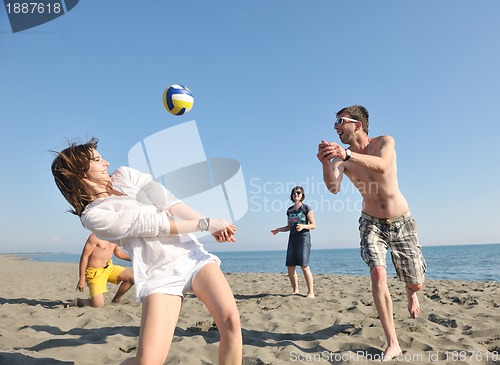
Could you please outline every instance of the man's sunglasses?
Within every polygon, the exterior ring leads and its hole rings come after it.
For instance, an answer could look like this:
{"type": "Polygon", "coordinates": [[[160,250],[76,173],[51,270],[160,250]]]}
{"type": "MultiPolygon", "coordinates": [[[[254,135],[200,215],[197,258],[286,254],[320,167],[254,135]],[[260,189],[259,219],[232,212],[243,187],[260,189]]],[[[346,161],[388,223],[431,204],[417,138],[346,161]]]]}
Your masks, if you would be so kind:
{"type": "Polygon", "coordinates": [[[341,126],[344,122],[350,122],[355,123],[360,122],[357,120],[345,117],[340,117],[335,121],[334,126],[335,127],[341,126]]]}

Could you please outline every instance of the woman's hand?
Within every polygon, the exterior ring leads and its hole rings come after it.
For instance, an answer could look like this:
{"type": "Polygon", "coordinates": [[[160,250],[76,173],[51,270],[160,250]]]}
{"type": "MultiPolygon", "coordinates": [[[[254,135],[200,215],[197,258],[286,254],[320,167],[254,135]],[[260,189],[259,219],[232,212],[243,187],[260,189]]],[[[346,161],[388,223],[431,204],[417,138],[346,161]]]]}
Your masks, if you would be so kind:
{"type": "Polygon", "coordinates": [[[275,235],[280,232],[278,228],[274,228],[270,230],[271,234],[275,235]]]}
{"type": "Polygon", "coordinates": [[[232,224],[225,220],[216,218],[210,220],[210,224],[209,231],[217,242],[236,242],[236,238],[234,236],[236,233],[236,227],[232,224]]]}

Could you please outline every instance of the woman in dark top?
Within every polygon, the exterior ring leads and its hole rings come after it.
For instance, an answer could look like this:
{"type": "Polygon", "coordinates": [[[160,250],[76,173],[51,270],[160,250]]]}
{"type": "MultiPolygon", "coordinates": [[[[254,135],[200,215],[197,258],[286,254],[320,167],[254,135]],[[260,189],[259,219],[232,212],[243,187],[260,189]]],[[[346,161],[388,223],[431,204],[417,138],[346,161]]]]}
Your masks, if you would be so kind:
{"type": "Polygon", "coordinates": [[[290,200],[295,204],[287,209],[287,226],[272,229],[271,232],[274,236],[279,232],[290,232],[289,236],[286,261],[286,265],[288,269],[288,274],[293,290],[293,294],[299,294],[298,281],[296,270],[296,266],[301,266],[308,289],[307,298],[314,298],[313,281],[313,277],[309,267],[309,260],[311,244],[310,235],[310,230],[316,228],[316,226],[313,212],[309,206],[302,203],[305,197],[304,188],[297,186],[291,190],[290,200]]]}

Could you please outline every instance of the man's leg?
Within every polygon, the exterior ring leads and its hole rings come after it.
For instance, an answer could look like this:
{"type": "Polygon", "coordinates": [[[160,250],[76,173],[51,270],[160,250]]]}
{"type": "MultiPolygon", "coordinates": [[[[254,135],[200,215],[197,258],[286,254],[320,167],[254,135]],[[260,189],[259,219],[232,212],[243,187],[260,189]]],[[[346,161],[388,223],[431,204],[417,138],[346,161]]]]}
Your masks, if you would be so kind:
{"type": "Polygon", "coordinates": [[[125,268],[118,276],[118,281],[121,282],[117,291],[113,299],[112,298],[112,303],[119,303],[123,295],[134,285],[134,281],[133,274],[130,270],[126,269],[125,268]]]}
{"type": "Polygon", "coordinates": [[[393,306],[387,283],[386,269],[382,266],[377,266],[371,269],[372,294],[374,299],[374,301],[387,341],[387,347],[384,353],[384,361],[389,361],[401,353],[401,349],[397,338],[393,316],[393,306]]]}
{"type": "Polygon", "coordinates": [[[108,277],[102,269],[92,269],[90,272],[87,268],[86,277],[86,283],[89,289],[90,296],[90,300],[85,300],[87,303],[90,302],[90,305],[95,308],[102,307],[104,306],[104,295],[107,291],[107,285],[106,287],[108,277]]]}
{"type": "Polygon", "coordinates": [[[423,284],[406,284],[406,289],[408,301],[408,310],[410,314],[411,318],[416,319],[420,313],[420,307],[417,295],[417,291],[421,290],[423,286],[423,284]]]}
{"type": "Polygon", "coordinates": [[[104,307],[104,293],[107,291],[106,286],[106,282],[103,283],[101,279],[101,281],[95,282],[87,282],[87,284],[89,288],[90,296],[90,300],[87,299],[83,301],[85,301],[85,305],[89,305],[95,308],[104,307]]]}
{"type": "Polygon", "coordinates": [[[425,279],[424,275],[426,270],[426,264],[423,256],[421,247],[418,242],[417,231],[417,227],[414,217],[409,217],[399,229],[391,244],[391,255],[399,280],[406,282],[406,290],[408,302],[408,310],[411,318],[416,319],[420,313],[420,307],[417,295],[417,292],[422,289],[425,279]]]}
{"type": "Polygon", "coordinates": [[[98,294],[90,298],[91,304],[91,306],[95,308],[104,307],[104,294],[98,294]]]}

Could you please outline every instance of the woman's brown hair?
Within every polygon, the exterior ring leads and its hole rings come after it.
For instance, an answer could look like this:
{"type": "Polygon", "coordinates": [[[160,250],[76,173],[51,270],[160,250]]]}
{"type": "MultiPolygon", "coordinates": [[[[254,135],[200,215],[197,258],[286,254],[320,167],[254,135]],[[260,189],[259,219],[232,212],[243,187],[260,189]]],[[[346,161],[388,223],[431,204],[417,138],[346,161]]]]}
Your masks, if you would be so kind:
{"type": "Polygon", "coordinates": [[[94,197],[87,192],[85,184],[83,180],[90,167],[90,162],[94,157],[93,151],[97,148],[98,138],[92,138],[86,143],[82,144],[70,143],[69,146],[60,152],[54,152],[56,155],[52,163],[51,169],[57,186],[64,197],[72,207],[69,211],[74,214],[80,216],[87,205],[94,200],[94,197]]]}

